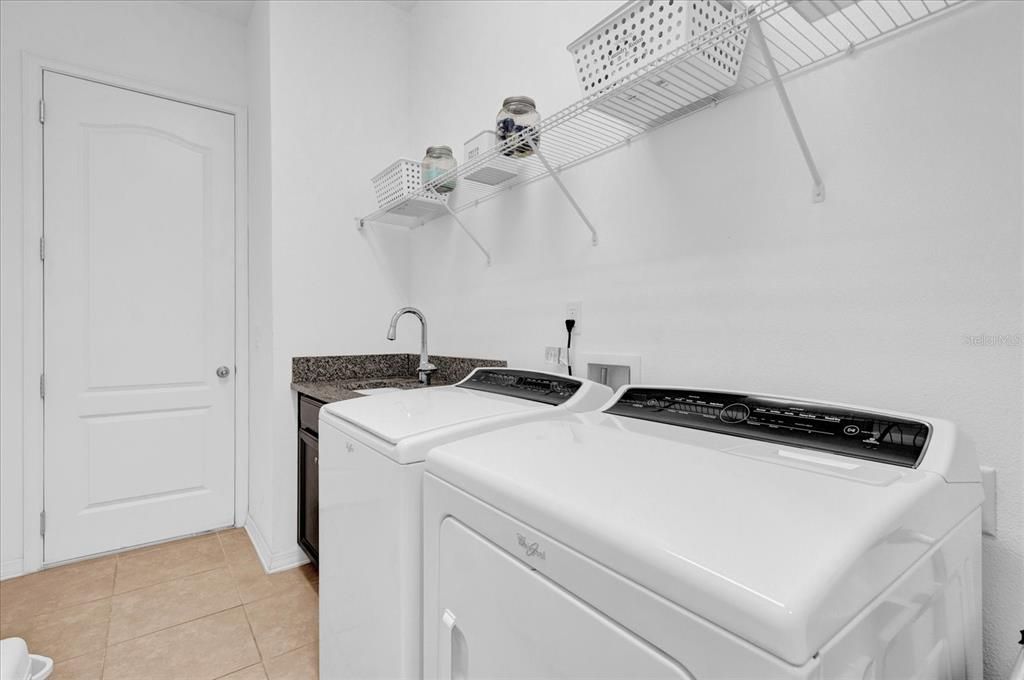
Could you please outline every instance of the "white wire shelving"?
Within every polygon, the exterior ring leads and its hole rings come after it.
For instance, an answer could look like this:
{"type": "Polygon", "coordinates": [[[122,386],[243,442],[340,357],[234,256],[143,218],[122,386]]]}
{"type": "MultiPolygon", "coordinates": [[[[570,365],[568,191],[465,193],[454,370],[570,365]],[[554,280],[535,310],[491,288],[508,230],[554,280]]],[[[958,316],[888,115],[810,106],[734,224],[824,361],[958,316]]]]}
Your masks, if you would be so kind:
{"type": "Polygon", "coordinates": [[[812,201],[824,201],[825,187],[787,95],[782,78],[881,39],[971,0],[743,0],[743,11],[642,68],[542,120],[537,127],[509,139],[435,180],[437,185],[454,177],[458,184],[446,203],[422,200],[433,195],[433,188],[425,187],[394,204],[357,219],[359,229],[376,222],[414,228],[443,215],[451,215],[490,262],[490,254],[457,215],[514,187],[552,176],[591,233],[592,244],[598,244],[597,231],[558,176],[562,171],[627,144],[642,134],[705,109],[739,93],[773,81],[807,165],[813,184],[812,201]],[[705,68],[695,68],[698,62],[738,33],[748,34],[738,78],[733,83],[705,68]],[[540,136],[534,154],[522,159],[504,155],[506,151],[525,144],[533,145],[534,135],[540,136]]]}

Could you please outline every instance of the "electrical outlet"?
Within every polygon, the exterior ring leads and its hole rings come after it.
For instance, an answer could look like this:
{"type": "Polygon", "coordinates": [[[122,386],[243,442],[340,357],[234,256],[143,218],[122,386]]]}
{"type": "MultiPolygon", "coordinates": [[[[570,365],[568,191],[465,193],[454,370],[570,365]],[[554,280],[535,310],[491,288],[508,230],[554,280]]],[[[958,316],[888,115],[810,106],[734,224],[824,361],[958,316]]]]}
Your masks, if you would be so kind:
{"type": "Polygon", "coordinates": [[[982,533],[992,536],[996,536],[997,523],[996,518],[997,499],[996,470],[988,466],[980,466],[982,485],[985,497],[982,507],[982,533]]]}
{"type": "Polygon", "coordinates": [[[545,350],[545,363],[555,365],[561,365],[563,348],[555,346],[547,346],[545,350]]]}
{"type": "Polygon", "coordinates": [[[571,319],[576,322],[573,331],[574,335],[581,332],[581,323],[582,301],[569,301],[566,305],[565,319],[571,319]]]}

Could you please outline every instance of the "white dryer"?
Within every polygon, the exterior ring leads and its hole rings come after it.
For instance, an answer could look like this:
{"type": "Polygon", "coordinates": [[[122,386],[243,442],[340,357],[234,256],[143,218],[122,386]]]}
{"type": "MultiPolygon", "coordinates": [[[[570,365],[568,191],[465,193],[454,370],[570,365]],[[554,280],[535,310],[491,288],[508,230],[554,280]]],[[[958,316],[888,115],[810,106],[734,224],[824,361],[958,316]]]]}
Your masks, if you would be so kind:
{"type": "Polygon", "coordinates": [[[424,482],[424,669],[426,678],[618,678],[937,680],[981,678],[981,484],[977,461],[956,446],[954,425],[935,419],[784,398],[689,389],[635,386],[623,388],[603,412],[555,417],[479,435],[435,448],[428,457],[424,482]]]}
{"type": "Polygon", "coordinates": [[[319,411],[319,541],[320,676],[332,680],[421,678],[422,642],[422,468],[427,453],[433,446],[494,428],[566,412],[594,410],[605,404],[613,394],[610,388],[587,380],[539,372],[499,368],[480,368],[456,385],[411,390],[328,404],[319,411]]]}

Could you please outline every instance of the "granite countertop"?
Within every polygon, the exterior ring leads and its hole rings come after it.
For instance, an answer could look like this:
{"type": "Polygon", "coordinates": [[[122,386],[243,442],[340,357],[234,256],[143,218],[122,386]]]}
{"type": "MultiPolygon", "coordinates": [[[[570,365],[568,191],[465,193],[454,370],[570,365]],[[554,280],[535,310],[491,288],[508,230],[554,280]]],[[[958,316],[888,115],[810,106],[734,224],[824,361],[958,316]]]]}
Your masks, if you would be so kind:
{"type": "MultiPolygon", "coordinates": [[[[345,400],[365,396],[355,390],[391,387],[402,389],[413,389],[425,387],[417,378],[419,355],[405,354],[385,355],[355,355],[308,357],[293,357],[291,390],[325,403],[345,400]]],[[[506,361],[442,356],[435,356],[430,359],[438,368],[432,376],[431,386],[449,385],[460,381],[476,367],[487,366],[507,366],[506,361]]]]}
{"type": "MultiPolygon", "coordinates": [[[[402,389],[414,389],[427,386],[419,382],[417,378],[400,377],[396,376],[380,378],[359,378],[347,380],[300,382],[294,382],[291,386],[294,391],[326,403],[351,399],[366,396],[356,390],[390,387],[402,389]]],[[[431,386],[451,383],[440,383],[432,381],[431,386]]]]}

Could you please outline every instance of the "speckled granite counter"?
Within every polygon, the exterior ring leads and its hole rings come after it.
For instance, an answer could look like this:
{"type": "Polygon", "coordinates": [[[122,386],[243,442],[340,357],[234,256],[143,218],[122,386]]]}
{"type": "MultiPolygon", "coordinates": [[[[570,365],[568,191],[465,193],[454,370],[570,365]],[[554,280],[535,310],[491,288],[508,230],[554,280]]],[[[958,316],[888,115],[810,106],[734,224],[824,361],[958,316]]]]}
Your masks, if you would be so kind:
{"type": "MultiPolygon", "coordinates": [[[[349,355],[306,357],[294,357],[292,367],[292,390],[326,403],[365,396],[355,390],[385,387],[396,387],[402,389],[415,389],[423,386],[416,378],[419,354],[387,354],[383,355],[349,355]]],[[[507,362],[495,360],[441,356],[431,356],[430,361],[438,367],[432,377],[432,386],[451,384],[460,381],[476,367],[493,366],[507,367],[507,362]]]]}

